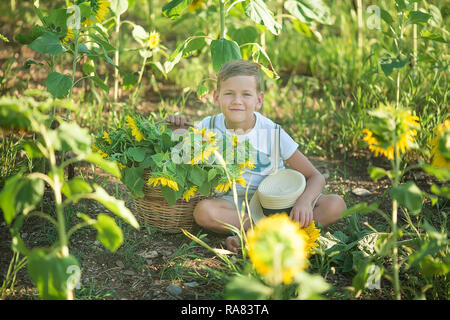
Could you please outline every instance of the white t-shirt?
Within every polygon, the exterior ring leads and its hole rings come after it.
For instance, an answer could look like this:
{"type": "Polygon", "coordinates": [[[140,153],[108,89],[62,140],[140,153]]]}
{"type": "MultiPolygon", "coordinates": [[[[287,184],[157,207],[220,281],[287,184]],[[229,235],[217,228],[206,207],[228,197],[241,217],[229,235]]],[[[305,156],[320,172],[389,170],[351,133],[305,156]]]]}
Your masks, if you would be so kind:
{"type": "MultiPolygon", "coordinates": [[[[255,161],[255,169],[251,169],[246,168],[243,176],[249,186],[249,191],[255,191],[262,180],[274,170],[275,164],[273,163],[275,158],[272,152],[272,145],[274,145],[276,123],[255,111],[256,119],[255,126],[248,133],[241,135],[236,135],[239,141],[249,140],[249,142],[256,151],[250,158],[255,161]]],[[[285,160],[289,159],[297,149],[299,145],[282,129],[280,131],[280,160],[278,168],[283,169],[285,160]]],[[[233,132],[226,128],[224,115],[221,113],[215,116],[215,120],[214,131],[223,135],[233,135],[233,132]]],[[[201,121],[196,128],[210,128],[211,115],[201,121]]],[[[237,194],[245,194],[245,190],[237,183],[237,194]]]]}

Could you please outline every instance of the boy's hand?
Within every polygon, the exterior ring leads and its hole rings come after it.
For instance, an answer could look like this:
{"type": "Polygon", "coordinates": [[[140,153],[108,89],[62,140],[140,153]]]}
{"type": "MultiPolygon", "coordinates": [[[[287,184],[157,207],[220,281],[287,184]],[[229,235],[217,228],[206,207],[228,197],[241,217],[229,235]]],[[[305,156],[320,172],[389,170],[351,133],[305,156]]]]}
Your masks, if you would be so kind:
{"type": "Polygon", "coordinates": [[[183,115],[171,115],[166,118],[166,121],[178,127],[183,127],[186,123],[191,122],[191,118],[189,116],[187,117],[183,115]]]}
{"type": "Polygon", "coordinates": [[[313,210],[312,205],[304,201],[295,204],[290,213],[290,218],[294,221],[299,222],[302,229],[303,228],[307,227],[312,223],[313,217],[313,210]]]}

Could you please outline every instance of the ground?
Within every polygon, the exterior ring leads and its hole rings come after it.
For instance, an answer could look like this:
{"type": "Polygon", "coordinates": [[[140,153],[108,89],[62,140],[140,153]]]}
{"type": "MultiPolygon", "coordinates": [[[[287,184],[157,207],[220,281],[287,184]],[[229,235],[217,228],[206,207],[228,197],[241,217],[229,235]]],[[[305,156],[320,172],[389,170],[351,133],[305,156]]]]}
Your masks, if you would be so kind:
{"type": "MultiPolygon", "coordinates": [[[[183,234],[172,234],[162,233],[142,224],[140,231],[122,224],[125,238],[124,243],[115,253],[111,253],[99,244],[94,229],[85,228],[74,234],[70,241],[70,252],[78,258],[81,264],[82,278],[80,289],[77,293],[77,298],[84,299],[222,299],[223,283],[218,283],[208,267],[213,269],[220,268],[220,262],[216,256],[205,248],[193,243],[183,234]]],[[[336,193],[344,197],[349,207],[363,200],[369,203],[381,199],[388,186],[387,181],[383,180],[374,183],[367,174],[367,168],[370,161],[368,156],[356,155],[345,160],[333,160],[311,156],[311,161],[327,178],[327,193],[336,193]],[[366,196],[358,196],[351,192],[357,187],[364,188],[371,193],[366,196]]],[[[56,238],[56,233],[40,219],[34,217],[26,222],[21,233],[29,248],[49,244],[56,238]]],[[[5,276],[11,256],[11,236],[3,220],[0,224],[0,275],[5,276]]],[[[7,299],[36,299],[36,291],[25,270],[20,270],[15,290],[7,299]]],[[[105,182],[105,188],[113,195],[125,201],[128,208],[135,213],[135,207],[133,201],[124,185],[111,179],[105,182]]],[[[215,248],[223,248],[225,237],[195,226],[191,233],[198,235],[207,235],[202,240],[215,248]]],[[[353,273],[340,274],[328,271],[325,278],[339,290],[351,285],[353,273]]],[[[100,204],[94,202],[78,203],[75,210],[71,210],[69,221],[77,221],[73,214],[79,211],[94,215],[106,211],[100,204]]],[[[347,234],[348,219],[343,219],[321,232],[340,230],[347,234]]],[[[361,217],[360,223],[367,221],[372,225],[376,225],[380,218],[374,214],[361,217]]],[[[46,196],[45,205],[51,205],[51,195],[46,196]]],[[[429,184],[424,180],[421,185],[429,184]]]]}

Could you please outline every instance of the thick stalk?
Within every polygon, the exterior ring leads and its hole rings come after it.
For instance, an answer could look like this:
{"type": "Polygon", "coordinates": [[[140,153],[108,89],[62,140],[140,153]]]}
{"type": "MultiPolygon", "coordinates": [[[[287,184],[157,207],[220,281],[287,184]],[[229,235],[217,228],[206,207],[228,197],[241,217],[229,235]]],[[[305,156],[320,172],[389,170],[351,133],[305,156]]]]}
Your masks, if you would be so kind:
{"type": "Polygon", "coordinates": [[[224,4],[224,0],[219,0],[220,6],[220,37],[218,38],[225,38],[225,13],[224,4]]]}
{"type": "MultiPolygon", "coordinates": [[[[402,13],[401,21],[400,26],[400,36],[397,43],[397,50],[398,56],[400,59],[401,51],[401,47],[404,30],[404,13],[402,13]]],[[[400,70],[402,69],[399,69],[397,73],[396,90],[396,108],[399,108],[400,102],[400,77],[401,73],[400,70]]]]}
{"type": "MultiPolygon", "coordinates": [[[[400,289],[399,274],[398,251],[398,246],[397,242],[398,234],[398,228],[397,224],[398,218],[398,203],[396,199],[393,199],[392,206],[392,228],[394,248],[393,249],[393,269],[394,275],[393,279],[394,285],[395,299],[400,300],[401,298],[400,289]]],[[[396,139],[394,139],[394,148],[395,156],[394,154],[395,159],[394,170],[395,175],[393,185],[394,188],[398,186],[400,179],[400,159],[399,150],[396,139]]]]}
{"type": "Polygon", "coordinates": [[[357,0],[356,4],[357,6],[357,10],[358,30],[358,51],[361,57],[362,54],[363,46],[363,30],[364,26],[363,17],[362,0],[357,0]]]}
{"type": "Polygon", "coordinates": [[[75,81],[76,66],[78,57],[78,45],[79,29],[74,29],[74,53],[72,67],[72,85],[70,89],[69,98],[72,99],[73,92],[73,88],[75,81]]]}
{"type": "MultiPolygon", "coordinates": [[[[417,34],[418,30],[417,28],[417,24],[414,24],[413,27],[413,55],[414,63],[413,65],[414,67],[417,61],[418,51],[418,46],[417,34]]],[[[418,4],[416,1],[414,4],[414,11],[418,11],[418,4]]]]}
{"type": "MultiPolygon", "coordinates": [[[[116,45],[115,52],[115,65],[119,67],[119,47],[120,41],[119,37],[120,25],[120,16],[119,14],[116,18],[116,27],[115,25],[116,40],[115,47],[116,45]]],[[[118,68],[115,68],[114,73],[114,102],[117,102],[118,96],[119,76],[119,72],[118,68]]]]}

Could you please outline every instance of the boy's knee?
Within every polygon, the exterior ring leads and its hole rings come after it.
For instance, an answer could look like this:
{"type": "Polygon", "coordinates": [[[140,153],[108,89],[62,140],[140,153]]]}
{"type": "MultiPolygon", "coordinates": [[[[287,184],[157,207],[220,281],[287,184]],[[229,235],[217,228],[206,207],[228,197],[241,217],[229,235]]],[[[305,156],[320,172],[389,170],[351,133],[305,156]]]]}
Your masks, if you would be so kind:
{"type": "Polygon", "coordinates": [[[206,199],[205,200],[201,200],[196,206],[194,209],[193,216],[195,221],[198,225],[203,226],[203,227],[208,226],[212,219],[213,211],[212,213],[213,206],[210,200],[206,199]]]}
{"type": "Polygon", "coordinates": [[[343,211],[346,210],[347,206],[346,206],[345,202],[341,196],[333,194],[332,196],[331,194],[330,204],[330,208],[333,215],[336,219],[336,220],[340,219],[343,211]]]}

